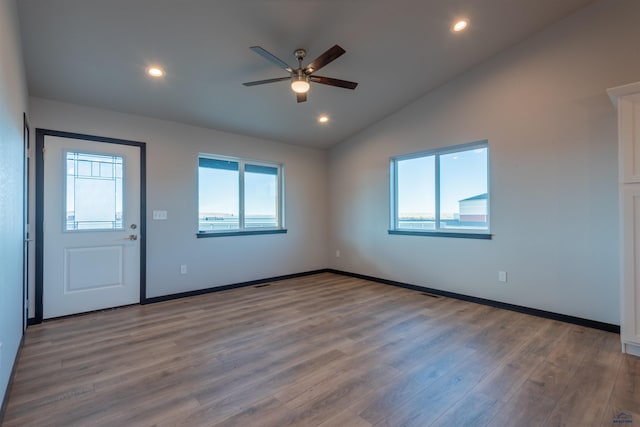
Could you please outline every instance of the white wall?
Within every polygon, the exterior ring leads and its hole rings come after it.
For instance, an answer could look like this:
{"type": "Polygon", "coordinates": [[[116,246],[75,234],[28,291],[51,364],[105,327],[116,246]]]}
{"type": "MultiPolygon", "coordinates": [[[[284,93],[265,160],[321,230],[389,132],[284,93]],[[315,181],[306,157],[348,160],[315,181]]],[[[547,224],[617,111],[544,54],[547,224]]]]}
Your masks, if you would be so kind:
{"type": "Polygon", "coordinates": [[[328,262],[326,257],[327,237],[327,165],[326,152],[171,122],[34,98],[30,98],[30,118],[32,127],[147,142],[147,296],[152,297],[325,268],[328,262]],[[286,234],[222,237],[197,239],[197,175],[198,155],[202,152],[284,163],[285,178],[285,205],[286,234]],[[152,221],[152,210],[168,210],[168,221],[152,221]],[[188,274],[180,275],[180,264],[188,265],[188,274]]]}
{"type": "Polygon", "coordinates": [[[23,258],[22,254],[23,194],[23,114],[27,107],[27,96],[17,22],[16,4],[14,0],[0,0],[0,342],[2,346],[0,353],[0,404],[2,403],[13,364],[22,335],[22,274],[23,258]]]}
{"type": "Polygon", "coordinates": [[[616,113],[605,92],[607,88],[640,80],[640,57],[638,53],[640,2],[633,0],[601,0],[462,75],[331,150],[329,164],[331,207],[330,222],[332,267],[343,270],[601,321],[619,325],[617,181],[617,136],[616,113]],[[491,225],[494,240],[389,235],[389,156],[485,139],[489,139],[491,168],[491,225]],[[508,283],[498,283],[498,269],[508,271],[508,283]],[[341,258],[335,258],[335,249],[341,249],[341,258]]]}

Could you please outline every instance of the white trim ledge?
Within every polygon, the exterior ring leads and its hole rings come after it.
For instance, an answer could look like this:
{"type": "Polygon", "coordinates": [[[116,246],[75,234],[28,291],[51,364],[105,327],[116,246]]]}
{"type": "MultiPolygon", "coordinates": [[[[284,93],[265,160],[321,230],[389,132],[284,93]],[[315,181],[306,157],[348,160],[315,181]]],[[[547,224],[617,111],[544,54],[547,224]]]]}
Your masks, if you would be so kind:
{"type": "Polygon", "coordinates": [[[622,352],[625,353],[640,357],[640,345],[634,343],[623,341],[622,344],[622,352]]]}

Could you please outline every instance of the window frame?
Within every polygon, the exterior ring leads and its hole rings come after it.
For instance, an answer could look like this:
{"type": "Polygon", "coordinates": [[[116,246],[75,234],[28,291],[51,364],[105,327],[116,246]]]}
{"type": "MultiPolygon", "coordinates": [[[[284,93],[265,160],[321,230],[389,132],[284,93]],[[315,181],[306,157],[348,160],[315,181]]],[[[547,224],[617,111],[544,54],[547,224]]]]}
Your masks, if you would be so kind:
{"type": "Polygon", "coordinates": [[[390,157],[390,226],[388,234],[447,237],[481,239],[491,239],[491,221],[490,158],[490,151],[488,139],[473,142],[402,155],[390,157]],[[441,228],[440,224],[442,220],[440,216],[440,179],[440,156],[460,152],[470,151],[479,148],[487,149],[486,165],[487,169],[487,229],[463,229],[441,228]],[[398,169],[397,165],[399,161],[408,160],[434,156],[435,190],[434,194],[435,202],[435,230],[420,230],[403,228],[399,228],[398,209],[398,169]]]}
{"type": "Polygon", "coordinates": [[[280,163],[245,158],[220,155],[205,153],[199,153],[197,159],[198,180],[197,183],[197,213],[197,231],[196,235],[198,238],[247,235],[274,234],[286,233],[284,213],[284,165],[280,163]],[[210,230],[204,231],[200,230],[200,191],[201,187],[200,176],[200,158],[223,161],[234,162],[238,163],[238,229],[222,230],[210,230]],[[246,227],[245,218],[245,169],[246,165],[259,166],[273,168],[277,170],[276,177],[277,181],[276,186],[277,193],[276,198],[276,219],[277,225],[274,227],[246,227]]]}

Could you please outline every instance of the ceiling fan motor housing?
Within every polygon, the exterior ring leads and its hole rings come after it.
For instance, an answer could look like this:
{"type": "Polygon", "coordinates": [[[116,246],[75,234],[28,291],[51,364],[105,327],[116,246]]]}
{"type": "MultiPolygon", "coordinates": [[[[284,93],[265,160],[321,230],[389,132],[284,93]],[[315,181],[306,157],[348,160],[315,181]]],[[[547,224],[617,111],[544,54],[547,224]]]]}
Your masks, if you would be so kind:
{"type": "Polygon", "coordinates": [[[303,71],[305,70],[298,68],[300,69],[295,70],[295,73],[291,75],[294,80],[306,81],[310,80],[309,79],[308,75],[303,71]]]}
{"type": "Polygon", "coordinates": [[[302,61],[305,58],[306,54],[306,50],[304,49],[297,49],[294,51],[294,55],[298,61],[302,61]]]}

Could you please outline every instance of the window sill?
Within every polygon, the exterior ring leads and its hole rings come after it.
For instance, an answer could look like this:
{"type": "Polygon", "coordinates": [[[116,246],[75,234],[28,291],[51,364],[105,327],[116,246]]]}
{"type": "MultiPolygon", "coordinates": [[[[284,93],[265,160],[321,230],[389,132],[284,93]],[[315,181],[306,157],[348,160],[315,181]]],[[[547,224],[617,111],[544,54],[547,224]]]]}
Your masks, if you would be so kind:
{"type": "Polygon", "coordinates": [[[287,233],[287,229],[263,229],[259,230],[251,230],[233,231],[211,232],[198,232],[196,235],[197,238],[224,237],[233,236],[263,235],[264,234],[282,234],[287,233]]]}
{"type": "Polygon", "coordinates": [[[458,238],[477,239],[492,240],[492,234],[486,233],[475,233],[453,232],[439,232],[419,231],[397,230],[388,230],[388,234],[397,235],[425,236],[434,237],[447,237],[458,238]]]}

